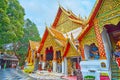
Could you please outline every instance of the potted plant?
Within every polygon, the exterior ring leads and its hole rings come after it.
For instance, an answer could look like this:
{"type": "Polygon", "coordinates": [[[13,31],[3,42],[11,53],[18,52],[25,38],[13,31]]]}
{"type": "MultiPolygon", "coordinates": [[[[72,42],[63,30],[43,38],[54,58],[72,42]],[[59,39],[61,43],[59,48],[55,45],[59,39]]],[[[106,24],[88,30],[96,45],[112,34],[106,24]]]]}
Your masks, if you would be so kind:
{"type": "Polygon", "coordinates": [[[88,75],[84,77],[84,80],[95,80],[95,76],[88,75]]]}

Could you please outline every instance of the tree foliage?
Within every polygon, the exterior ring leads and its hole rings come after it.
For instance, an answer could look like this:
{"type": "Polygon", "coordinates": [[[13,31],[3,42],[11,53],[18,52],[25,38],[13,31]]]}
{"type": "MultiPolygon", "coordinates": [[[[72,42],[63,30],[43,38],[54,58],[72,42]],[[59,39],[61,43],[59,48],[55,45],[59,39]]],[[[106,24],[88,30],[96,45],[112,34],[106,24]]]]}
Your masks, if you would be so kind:
{"type": "Polygon", "coordinates": [[[18,39],[22,37],[23,33],[24,18],[24,10],[17,0],[1,0],[0,3],[0,47],[5,44],[17,41],[18,39]]]}
{"type": "Polygon", "coordinates": [[[25,21],[24,27],[23,31],[24,29],[24,34],[22,38],[21,37],[17,43],[14,43],[14,50],[16,53],[16,54],[18,57],[21,63],[24,64],[25,59],[28,51],[28,48],[29,40],[36,41],[40,41],[40,37],[39,32],[36,26],[31,20],[27,19],[25,21]]]}
{"type": "Polygon", "coordinates": [[[27,53],[29,40],[38,41],[40,41],[40,38],[38,30],[36,26],[32,21],[28,19],[24,20],[24,14],[25,16],[24,10],[20,4],[19,4],[18,0],[0,0],[0,49],[4,48],[3,47],[3,45],[11,43],[12,44],[12,48],[11,49],[15,54],[23,65],[25,58],[25,57],[27,53]]]}

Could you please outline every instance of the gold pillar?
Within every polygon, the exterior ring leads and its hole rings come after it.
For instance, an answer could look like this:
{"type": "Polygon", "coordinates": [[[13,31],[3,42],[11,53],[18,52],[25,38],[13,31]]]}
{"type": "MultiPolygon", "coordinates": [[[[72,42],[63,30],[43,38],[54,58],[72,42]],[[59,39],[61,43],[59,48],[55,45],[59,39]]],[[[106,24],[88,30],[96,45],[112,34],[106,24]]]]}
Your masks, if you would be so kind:
{"type": "Polygon", "coordinates": [[[101,34],[99,29],[98,20],[96,18],[94,21],[94,30],[95,32],[98,45],[99,55],[100,53],[100,59],[106,59],[106,55],[103,43],[101,34]]]}
{"type": "Polygon", "coordinates": [[[30,63],[32,63],[32,51],[30,51],[31,56],[30,57],[30,63]]]}
{"type": "Polygon", "coordinates": [[[43,54],[43,62],[46,62],[46,49],[43,54]]]}
{"type": "Polygon", "coordinates": [[[41,63],[42,60],[41,53],[39,53],[39,60],[41,63]]]}
{"type": "Polygon", "coordinates": [[[54,47],[53,57],[53,61],[56,61],[56,49],[54,47]]]}

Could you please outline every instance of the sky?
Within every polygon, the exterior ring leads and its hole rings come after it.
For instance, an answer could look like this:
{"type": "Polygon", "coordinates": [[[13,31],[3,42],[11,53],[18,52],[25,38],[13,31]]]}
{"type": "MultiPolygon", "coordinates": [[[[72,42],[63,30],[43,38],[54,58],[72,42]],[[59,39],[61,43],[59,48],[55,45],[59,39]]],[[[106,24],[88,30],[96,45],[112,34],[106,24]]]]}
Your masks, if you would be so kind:
{"type": "Polygon", "coordinates": [[[21,4],[25,11],[25,19],[28,18],[33,22],[35,23],[39,31],[40,36],[42,37],[44,33],[46,25],[49,27],[50,27],[50,24],[51,26],[56,16],[59,6],[59,4],[67,10],[71,10],[75,15],[79,16],[79,14],[82,18],[86,17],[90,17],[89,16],[96,1],[97,0],[19,0],[20,4],[21,4]]]}

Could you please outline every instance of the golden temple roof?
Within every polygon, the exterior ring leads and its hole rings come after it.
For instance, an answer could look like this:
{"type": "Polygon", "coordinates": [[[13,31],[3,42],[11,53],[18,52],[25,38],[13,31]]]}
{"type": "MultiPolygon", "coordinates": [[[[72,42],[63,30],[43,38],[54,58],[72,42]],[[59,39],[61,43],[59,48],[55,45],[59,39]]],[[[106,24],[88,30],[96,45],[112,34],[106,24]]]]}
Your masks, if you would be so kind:
{"type": "Polygon", "coordinates": [[[39,46],[40,46],[40,42],[37,42],[29,40],[29,45],[30,49],[34,50],[38,50],[39,46]]]}
{"type": "Polygon", "coordinates": [[[65,9],[60,5],[55,19],[53,23],[52,27],[55,28],[59,20],[60,16],[62,12],[66,14],[69,18],[70,20],[74,22],[79,24],[84,25],[84,22],[85,20],[75,15],[71,10],[67,10],[65,9]]]}
{"type": "Polygon", "coordinates": [[[60,40],[66,41],[66,40],[63,34],[57,30],[52,28],[49,28],[56,38],[60,40]]]}
{"type": "Polygon", "coordinates": [[[54,41],[57,41],[59,44],[62,43],[61,45],[63,45],[64,47],[66,40],[66,39],[63,34],[55,29],[51,28],[47,28],[48,30],[52,35],[55,39],[58,39],[54,41]]]}
{"type": "Polygon", "coordinates": [[[67,41],[64,51],[63,57],[75,57],[80,56],[80,53],[78,49],[77,51],[77,49],[73,42],[68,38],[67,41]],[[67,52],[71,49],[69,48],[72,48],[72,54],[71,52],[67,52]]]}

